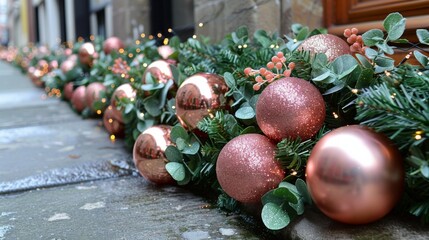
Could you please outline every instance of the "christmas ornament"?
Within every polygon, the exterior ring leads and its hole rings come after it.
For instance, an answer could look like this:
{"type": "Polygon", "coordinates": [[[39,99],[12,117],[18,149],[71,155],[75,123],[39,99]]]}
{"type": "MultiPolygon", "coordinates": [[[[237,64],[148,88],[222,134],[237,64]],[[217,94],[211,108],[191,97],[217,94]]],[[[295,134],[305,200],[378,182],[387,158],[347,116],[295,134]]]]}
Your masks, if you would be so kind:
{"type": "Polygon", "coordinates": [[[196,128],[199,121],[215,112],[213,111],[226,107],[226,100],[224,95],[228,90],[228,88],[221,76],[209,73],[198,73],[186,79],[178,89],[176,97],[176,114],[182,126],[190,130],[192,130],[196,128]]]}
{"type": "Polygon", "coordinates": [[[67,82],[69,83],[65,84],[63,92],[63,95],[66,100],[71,100],[73,93],[74,89],[74,85],[73,82],[67,82]]]}
{"type": "Polygon", "coordinates": [[[165,167],[167,160],[165,154],[165,150],[171,143],[170,136],[171,126],[163,125],[157,125],[149,128],[139,135],[134,145],[133,152],[133,160],[140,174],[148,180],[157,184],[170,184],[174,183],[174,180],[166,170],[165,167]]]}
{"type": "Polygon", "coordinates": [[[86,91],[86,87],[84,86],[80,86],[74,90],[71,100],[71,103],[74,109],[79,113],[86,107],[86,96],[85,98],[86,91]]]}
{"type": "Polygon", "coordinates": [[[105,54],[109,54],[113,51],[117,51],[122,48],[122,50],[125,46],[121,39],[118,38],[118,37],[112,36],[114,37],[110,37],[104,41],[103,48],[103,52],[104,50],[105,54]]]}
{"type": "Polygon", "coordinates": [[[49,64],[49,71],[51,71],[58,68],[59,66],[59,64],[57,60],[52,60],[49,64]]]}
{"type": "Polygon", "coordinates": [[[163,60],[157,60],[148,65],[148,66],[145,71],[142,78],[142,83],[146,84],[146,74],[151,73],[155,81],[156,80],[160,82],[165,83],[169,80],[173,78],[173,76],[170,65],[167,61],[163,60]]]}
{"type": "Polygon", "coordinates": [[[309,51],[313,53],[325,53],[329,61],[332,61],[339,56],[347,54],[351,54],[349,45],[345,41],[338,37],[334,35],[328,34],[319,34],[311,37],[303,41],[298,50],[304,50],[309,51]]]}
{"type": "Polygon", "coordinates": [[[123,123],[122,113],[122,109],[117,109],[118,105],[117,101],[123,98],[134,99],[136,96],[136,92],[129,83],[124,83],[117,88],[112,95],[111,102],[112,107],[113,107],[112,111],[116,118],[119,122],[123,123]]]}
{"type": "Polygon", "coordinates": [[[86,89],[86,105],[92,109],[94,111],[101,110],[105,110],[103,109],[95,109],[93,105],[93,103],[101,100],[100,93],[106,91],[106,88],[102,83],[98,82],[94,82],[90,84],[89,84],[86,89]]]}
{"type": "Polygon", "coordinates": [[[274,188],[283,180],[285,174],[279,162],[275,158],[275,152],[276,146],[265,136],[258,134],[244,134],[233,139],[224,146],[219,155],[216,166],[216,172],[218,180],[222,188],[228,195],[241,202],[248,203],[253,203],[260,202],[262,195],[274,188]]]}
{"type": "Polygon", "coordinates": [[[82,45],[79,50],[78,54],[80,63],[84,65],[91,66],[93,62],[95,52],[95,48],[93,44],[89,42],[83,44],[82,45]]]}
{"type": "Polygon", "coordinates": [[[114,114],[112,106],[109,106],[105,111],[103,117],[103,124],[109,134],[115,135],[115,137],[123,137],[125,133],[125,125],[119,121],[118,120],[114,114]]]}
{"type": "Polygon", "coordinates": [[[60,68],[64,74],[66,74],[70,71],[76,66],[76,62],[71,60],[64,60],[66,61],[62,62],[60,68]]]}
{"type": "Polygon", "coordinates": [[[379,134],[364,126],[353,125],[336,129],[325,136],[316,144],[311,153],[306,168],[307,183],[314,201],[321,211],[335,220],[350,224],[363,224],[378,220],[387,214],[393,207],[401,195],[403,188],[404,176],[403,161],[400,153],[393,145],[388,138],[383,135],[379,134]]]}
{"type": "Polygon", "coordinates": [[[168,59],[169,56],[174,52],[173,48],[169,47],[171,46],[165,45],[161,45],[163,46],[159,46],[157,50],[158,50],[159,55],[164,59],[168,59]]]}
{"type": "Polygon", "coordinates": [[[318,89],[307,81],[297,78],[287,77],[276,81],[267,86],[262,92],[256,105],[256,118],[258,125],[264,133],[271,139],[276,141],[280,141],[285,138],[290,138],[295,139],[299,137],[302,141],[311,138],[322,127],[325,117],[325,105],[324,100],[318,89]]]}

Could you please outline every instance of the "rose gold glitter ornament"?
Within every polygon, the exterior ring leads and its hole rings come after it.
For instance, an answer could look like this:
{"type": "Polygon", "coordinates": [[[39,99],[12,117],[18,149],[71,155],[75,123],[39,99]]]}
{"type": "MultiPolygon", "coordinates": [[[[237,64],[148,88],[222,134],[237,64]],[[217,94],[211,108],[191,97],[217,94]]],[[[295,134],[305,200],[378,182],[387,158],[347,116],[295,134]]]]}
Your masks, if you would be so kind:
{"type": "Polygon", "coordinates": [[[80,113],[86,106],[86,96],[85,98],[86,91],[86,87],[84,86],[80,86],[74,90],[71,100],[71,103],[73,107],[76,111],[80,113]]]}
{"type": "Polygon", "coordinates": [[[174,183],[174,180],[166,170],[165,167],[167,160],[165,154],[165,150],[171,143],[170,136],[171,126],[163,125],[157,125],[149,128],[139,135],[135,143],[133,150],[133,160],[140,174],[148,180],[157,184],[170,184],[174,183]]]}
{"type": "Polygon", "coordinates": [[[146,84],[146,77],[147,73],[151,73],[155,81],[156,80],[160,82],[165,83],[169,80],[173,78],[173,75],[171,70],[170,65],[167,61],[163,60],[157,60],[148,65],[148,66],[145,71],[142,78],[142,83],[146,84]]]}
{"type": "Polygon", "coordinates": [[[275,151],[276,147],[274,143],[264,136],[259,134],[244,134],[233,139],[225,145],[221,151],[217,160],[216,169],[217,178],[223,190],[230,196],[238,201],[245,203],[255,203],[260,202],[263,194],[276,187],[283,179],[285,174],[280,164],[275,158],[275,151]]]}
{"type": "Polygon", "coordinates": [[[122,113],[122,109],[117,110],[118,105],[117,100],[124,98],[132,99],[136,97],[136,92],[129,83],[124,83],[117,88],[112,95],[111,102],[112,109],[113,113],[116,117],[116,119],[122,123],[123,123],[122,113]]]}
{"type": "Polygon", "coordinates": [[[113,51],[117,51],[120,49],[125,47],[125,46],[121,39],[117,38],[119,37],[110,37],[104,41],[103,48],[103,52],[104,50],[105,54],[109,54],[113,51]]]}
{"type": "Polygon", "coordinates": [[[79,60],[81,64],[91,66],[93,62],[95,52],[95,48],[93,44],[89,42],[82,44],[82,46],[80,47],[78,55],[79,55],[79,60]]]}
{"type": "Polygon", "coordinates": [[[307,184],[315,203],[323,213],[335,220],[350,224],[365,224],[379,219],[386,215],[394,206],[400,197],[403,189],[404,176],[403,161],[400,153],[388,138],[383,135],[379,134],[364,126],[353,125],[336,129],[325,136],[316,144],[312,151],[306,167],[307,184]]]}
{"type": "Polygon", "coordinates": [[[63,62],[62,63],[60,67],[63,73],[66,74],[70,71],[76,66],[76,62],[71,60],[66,60],[63,62]]]}
{"type": "Polygon", "coordinates": [[[158,50],[159,55],[164,59],[168,59],[168,58],[174,51],[172,47],[171,49],[171,47],[167,45],[162,45],[164,46],[159,46],[157,50],[158,50]]]}
{"type": "Polygon", "coordinates": [[[119,138],[124,136],[125,134],[125,128],[124,124],[119,121],[118,120],[115,115],[111,107],[109,107],[104,111],[103,120],[103,124],[106,129],[108,133],[114,135],[119,138]]]}
{"type": "Polygon", "coordinates": [[[176,97],[176,114],[182,126],[190,130],[192,130],[196,128],[199,121],[205,117],[226,106],[226,100],[224,95],[228,90],[228,88],[221,76],[209,73],[198,73],[186,79],[178,89],[176,97]]]}
{"type": "Polygon", "coordinates": [[[304,50],[309,51],[313,53],[325,53],[327,56],[329,61],[333,61],[336,58],[342,55],[347,54],[351,54],[350,50],[350,46],[343,40],[335,35],[327,34],[319,34],[311,37],[303,41],[298,50],[304,50]]]}
{"type": "Polygon", "coordinates": [[[70,100],[72,97],[74,88],[73,83],[74,82],[70,82],[68,83],[64,86],[63,95],[66,100],[70,100]]]}
{"type": "Polygon", "coordinates": [[[105,110],[103,109],[95,109],[93,105],[94,103],[101,100],[100,93],[106,91],[106,88],[102,83],[98,82],[94,82],[90,84],[89,84],[86,89],[86,105],[91,108],[91,110],[95,111],[100,110],[105,110]]]}
{"type": "Polygon", "coordinates": [[[290,138],[295,139],[299,137],[303,140],[309,139],[320,130],[323,124],[325,117],[325,104],[323,98],[318,89],[307,81],[298,78],[288,77],[273,82],[264,89],[259,98],[256,107],[256,118],[258,125],[264,133],[271,139],[276,141],[280,141],[285,138],[290,138]]]}

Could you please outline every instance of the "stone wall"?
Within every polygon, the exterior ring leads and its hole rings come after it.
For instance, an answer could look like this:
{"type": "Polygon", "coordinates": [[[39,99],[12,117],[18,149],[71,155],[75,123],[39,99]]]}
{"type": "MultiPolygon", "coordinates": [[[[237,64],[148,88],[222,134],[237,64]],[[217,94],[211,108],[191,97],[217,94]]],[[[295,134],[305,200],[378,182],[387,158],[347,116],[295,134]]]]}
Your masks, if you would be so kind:
{"type": "Polygon", "coordinates": [[[253,32],[257,29],[264,29],[269,32],[278,32],[285,34],[290,32],[290,25],[293,23],[300,23],[313,28],[322,26],[322,20],[323,8],[320,0],[236,0],[232,1],[224,0],[194,0],[195,27],[200,23],[203,23],[203,27],[196,27],[196,35],[200,34],[211,37],[212,41],[217,41],[221,39],[227,34],[243,25],[248,26],[249,32],[253,32]]]}
{"type": "Polygon", "coordinates": [[[141,32],[150,32],[150,0],[112,0],[113,30],[113,35],[118,37],[128,42],[135,40],[141,32]]]}

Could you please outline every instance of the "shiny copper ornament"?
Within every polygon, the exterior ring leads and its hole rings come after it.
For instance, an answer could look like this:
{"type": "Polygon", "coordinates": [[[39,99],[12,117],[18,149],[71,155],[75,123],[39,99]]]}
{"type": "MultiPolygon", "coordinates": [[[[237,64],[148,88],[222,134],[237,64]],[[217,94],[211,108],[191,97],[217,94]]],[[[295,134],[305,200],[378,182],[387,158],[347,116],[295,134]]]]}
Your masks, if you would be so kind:
{"type": "Polygon", "coordinates": [[[349,45],[345,41],[338,37],[334,35],[328,34],[319,34],[311,37],[303,41],[298,50],[304,50],[309,51],[313,53],[325,53],[327,56],[329,61],[332,61],[339,56],[347,54],[351,54],[349,45]]]}
{"type": "Polygon", "coordinates": [[[105,54],[109,54],[113,51],[117,51],[122,48],[122,50],[125,46],[121,39],[117,37],[113,36],[114,37],[110,37],[104,41],[103,48],[103,52],[104,50],[105,54]]]}
{"type": "Polygon", "coordinates": [[[171,184],[175,182],[165,168],[167,161],[165,153],[167,146],[171,145],[170,134],[171,126],[163,125],[157,125],[149,128],[139,135],[135,143],[133,150],[133,160],[140,174],[148,180],[157,184],[171,184]]]}
{"type": "Polygon", "coordinates": [[[256,118],[258,125],[264,133],[271,139],[276,141],[280,141],[285,138],[290,138],[295,139],[299,137],[303,140],[309,139],[320,130],[324,122],[325,116],[325,102],[319,90],[307,81],[298,78],[288,77],[276,81],[267,86],[260,95],[256,107],[256,118]]]}
{"type": "Polygon", "coordinates": [[[73,82],[67,82],[69,83],[65,84],[63,92],[63,95],[66,100],[71,100],[72,96],[73,96],[74,86],[73,82]]]}
{"type": "Polygon", "coordinates": [[[159,46],[157,50],[158,50],[159,55],[164,59],[168,59],[169,56],[174,53],[174,49],[167,45],[161,45],[163,46],[159,46]]]}
{"type": "Polygon", "coordinates": [[[111,100],[112,111],[113,113],[116,117],[116,119],[122,123],[124,123],[123,120],[122,113],[122,109],[118,109],[118,105],[117,100],[124,98],[132,99],[136,97],[136,92],[133,88],[129,83],[125,83],[121,85],[113,92],[111,100]]]}
{"type": "Polygon", "coordinates": [[[91,66],[92,66],[94,58],[95,50],[95,48],[93,44],[89,42],[83,43],[79,50],[78,55],[80,63],[84,65],[91,66]]]}
{"type": "Polygon", "coordinates": [[[62,62],[60,67],[63,73],[66,74],[70,71],[76,66],[76,62],[71,60],[64,60],[66,61],[62,62]]]}
{"type": "Polygon", "coordinates": [[[93,105],[96,102],[101,100],[101,95],[100,97],[101,92],[105,92],[106,90],[106,88],[102,83],[98,82],[94,82],[90,84],[89,84],[86,89],[86,105],[91,108],[92,111],[103,110],[105,109],[95,109],[93,105]]]}
{"type": "Polygon", "coordinates": [[[147,73],[151,73],[154,79],[165,84],[168,80],[173,78],[173,76],[170,65],[171,64],[164,60],[157,60],[148,65],[148,66],[145,71],[142,78],[142,83],[146,83],[146,77],[147,73]]]}
{"type": "Polygon", "coordinates": [[[264,136],[259,134],[244,134],[233,139],[224,146],[218,157],[216,165],[216,170],[217,178],[223,190],[230,196],[238,201],[245,203],[259,203],[263,194],[276,187],[283,179],[285,174],[280,164],[275,158],[275,151],[276,147],[274,143],[264,136]]]}
{"type": "Polygon", "coordinates": [[[109,107],[104,111],[103,120],[103,124],[109,134],[115,135],[115,137],[124,137],[125,133],[125,125],[117,119],[111,107],[109,107]]]}
{"type": "Polygon", "coordinates": [[[335,220],[350,224],[365,224],[378,220],[387,214],[394,206],[400,197],[403,190],[404,176],[403,160],[400,153],[388,138],[364,126],[354,125],[336,129],[325,136],[316,144],[309,158],[306,169],[307,183],[311,194],[316,204],[323,213],[335,220]]]}
{"type": "Polygon", "coordinates": [[[228,88],[221,76],[209,73],[198,73],[186,79],[179,88],[176,95],[176,114],[182,126],[191,131],[197,127],[198,122],[207,116],[214,113],[216,110],[224,108],[226,105],[226,99],[224,95],[228,90],[228,88]]]}
{"type": "Polygon", "coordinates": [[[71,100],[71,103],[74,109],[79,113],[83,111],[86,106],[86,87],[84,86],[80,86],[74,90],[71,100]]]}

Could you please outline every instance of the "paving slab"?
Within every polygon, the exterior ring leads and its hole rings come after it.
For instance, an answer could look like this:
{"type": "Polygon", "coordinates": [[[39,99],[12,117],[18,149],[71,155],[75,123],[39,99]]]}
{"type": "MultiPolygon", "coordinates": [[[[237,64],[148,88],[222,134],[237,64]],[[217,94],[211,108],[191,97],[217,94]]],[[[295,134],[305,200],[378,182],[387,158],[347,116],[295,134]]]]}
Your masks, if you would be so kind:
{"type": "Polygon", "coordinates": [[[228,216],[216,209],[207,208],[208,204],[206,200],[180,188],[172,186],[163,188],[147,183],[140,177],[125,177],[120,178],[38,190],[0,196],[0,238],[9,239],[128,239],[188,239],[192,240],[205,239],[272,239],[271,235],[263,235],[253,232],[258,230],[255,225],[244,222],[240,216],[228,216]]]}

